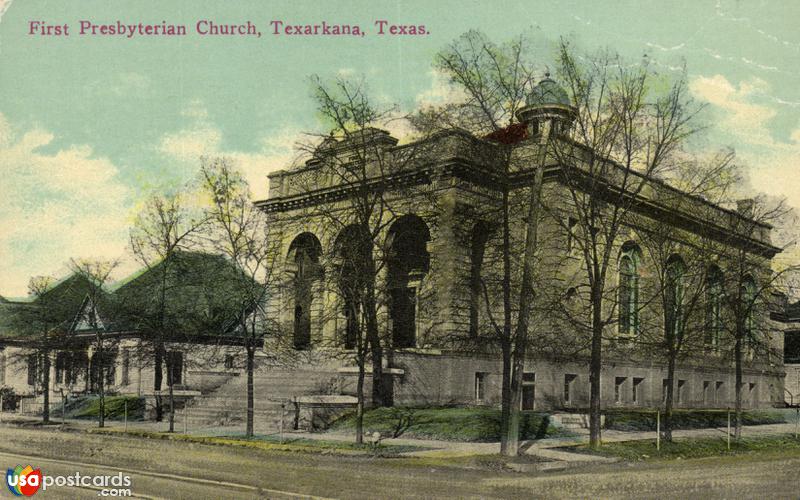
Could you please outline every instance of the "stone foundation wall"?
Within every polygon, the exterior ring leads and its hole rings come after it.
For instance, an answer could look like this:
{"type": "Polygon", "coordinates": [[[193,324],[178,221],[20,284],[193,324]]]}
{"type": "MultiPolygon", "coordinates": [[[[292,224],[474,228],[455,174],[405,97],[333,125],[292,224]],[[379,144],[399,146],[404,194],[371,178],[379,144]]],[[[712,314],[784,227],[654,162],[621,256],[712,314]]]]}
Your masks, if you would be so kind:
{"type": "MultiPolygon", "coordinates": [[[[397,353],[393,366],[403,370],[403,374],[394,378],[394,400],[396,405],[499,404],[501,396],[502,364],[499,358],[443,354],[397,353]],[[483,398],[477,399],[476,378],[481,378],[483,398]]],[[[601,375],[602,405],[607,408],[653,408],[663,405],[663,382],[666,376],[666,367],[646,366],[623,362],[607,363],[601,375]],[[634,381],[637,387],[636,397],[633,390],[634,381]]],[[[540,410],[588,408],[590,395],[588,363],[556,363],[546,360],[528,360],[526,372],[535,373],[534,392],[534,409],[540,410]],[[571,380],[568,395],[565,386],[567,376],[571,380]]],[[[735,406],[735,375],[732,369],[710,369],[698,367],[682,366],[676,371],[675,408],[725,408],[735,406]],[[679,392],[676,381],[682,381],[679,392]]],[[[784,381],[782,372],[772,371],[746,370],[744,374],[743,402],[746,408],[767,408],[783,405],[784,381]]]]}

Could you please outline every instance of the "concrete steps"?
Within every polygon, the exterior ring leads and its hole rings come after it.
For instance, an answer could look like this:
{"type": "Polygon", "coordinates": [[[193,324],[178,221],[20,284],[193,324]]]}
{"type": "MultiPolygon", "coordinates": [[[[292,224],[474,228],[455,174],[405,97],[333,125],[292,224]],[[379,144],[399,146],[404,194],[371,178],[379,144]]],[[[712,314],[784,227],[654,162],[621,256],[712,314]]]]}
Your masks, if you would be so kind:
{"type": "MultiPolygon", "coordinates": [[[[589,415],[580,413],[555,413],[550,416],[550,421],[552,425],[568,430],[578,432],[588,430],[589,426],[589,415]]],[[[601,414],[601,427],[604,426],[605,420],[605,416],[601,414]]]]}
{"type": "MultiPolygon", "coordinates": [[[[282,416],[285,426],[292,426],[294,421],[294,406],[290,401],[303,396],[340,394],[340,387],[336,366],[303,364],[294,367],[271,365],[267,363],[258,363],[254,372],[254,425],[263,432],[278,429],[282,416]]],[[[246,396],[247,376],[245,372],[239,376],[232,378],[211,392],[193,399],[177,417],[185,420],[189,428],[245,425],[247,409],[246,396]]]]}

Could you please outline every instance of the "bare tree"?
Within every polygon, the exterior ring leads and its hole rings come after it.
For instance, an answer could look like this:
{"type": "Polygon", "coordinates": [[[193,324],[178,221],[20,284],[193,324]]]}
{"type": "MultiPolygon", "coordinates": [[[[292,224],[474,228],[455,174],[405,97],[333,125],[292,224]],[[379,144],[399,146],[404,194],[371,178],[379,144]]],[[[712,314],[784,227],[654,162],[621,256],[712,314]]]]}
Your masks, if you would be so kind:
{"type": "MultiPolygon", "coordinates": [[[[86,299],[82,311],[83,317],[79,319],[87,324],[89,328],[94,334],[94,351],[91,362],[89,376],[93,378],[93,382],[99,398],[99,404],[98,427],[104,427],[105,419],[105,402],[107,377],[112,365],[110,360],[113,356],[114,340],[108,334],[107,326],[109,318],[103,321],[98,312],[98,305],[103,302],[107,303],[105,287],[109,284],[110,276],[118,265],[118,261],[84,260],[77,260],[73,259],[70,264],[72,271],[83,278],[88,284],[86,299]]],[[[109,313],[110,307],[104,312],[109,313]]]]}
{"type": "Polygon", "coordinates": [[[770,259],[783,249],[770,246],[769,232],[774,225],[780,225],[785,218],[790,215],[791,210],[783,200],[771,202],[763,196],[756,198],[738,200],[737,215],[734,219],[734,228],[727,246],[727,267],[724,274],[722,299],[730,316],[730,321],[723,323],[727,336],[734,343],[728,351],[735,368],[735,400],[734,404],[735,418],[735,438],[740,439],[742,430],[743,392],[743,374],[745,365],[759,362],[768,364],[782,357],[782,345],[776,345],[773,325],[769,317],[777,306],[775,294],[782,291],[781,286],[787,277],[797,273],[800,267],[795,264],[773,269],[770,265],[770,259]],[[735,238],[744,234],[754,240],[766,241],[766,248],[744,244],[735,238]]]}
{"type": "MultiPolygon", "coordinates": [[[[501,453],[512,456],[518,454],[521,393],[525,358],[529,351],[530,322],[536,298],[533,284],[541,208],[543,174],[548,145],[557,132],[549,129],[549,120],[536,141],[536,153],[532,160],[533,172],[527,197],[520,208],[527,213],[523,254],[518,265],[522,276],[516,276],[514,235],[511,226],[513,179],[516,173],[515,152],[521,146],[531,147],[518,139],[526,136],[524,118],[525,98],[533,91],[535,68],[527,56],[530,43],[522,36],[502,45],[496,45],[479,32],[470,30],[437,54],[434,66],[448,77],[460,99],[451,104],[422,111],[415,120],[417,127],[424,129],[464,128],[480,137],[487,137],[495,143],[496,154],[493,162],[501,192],[500,210],[497,219],[501,240],[502,276],[500,283],[502,298],[502,318],[492,318],[490,335],[500,347],[502,359],[501,432],[501,453]],[[513,297],[516,282],[520,284],[517,299],[513,297]]],[[[492,310],[487,297],[487,310],[492,310]]]]}
{"type": "MultiPolygon", "coordinates": [[[[694,105],[688,95],[685,75],[666,82],[657,75],[646,61],[632,65],[615,54],[606,51],[581,56],[568,42],[562,40],[557,58],[557,73],[577,109],[571,139],[554,142],[552,151],[561,169],[561,181],[569,192],[585,272],[590,319],[586,323],[590,341],[590,446],[599,446],[601,405],[600,380],[603,363],[603,340],[607,328],[615,322],[615,287],[608,285],[608,271],[616,263],[622,231],[653,182],[666,177],[687,139],[700,129],[695,123],[699,107],[694,105]]],[[[634,322],[622,326],[635,333],[639,326],[634,322]]]]}
{"type": "Polygon", "coordinates": [[[147,199],[136,218],[130,234],[130,246],[134,255],[145,267],[150,275],[157,277],[149,279],[144,289],[130,288],[139,297],[129,297],[122,299],[128,303],[128,315],[135,318],[136,326],[145,336],[142,345],[151,348],[154,358],[157,419],[161,417],[162,410],[160,394],[163,377],[162,363],[166,366],[169,409],[169,431],[173,433],[175,406],[173,375],[173,357],[167,354],[166,347],[179,333],[170,322],[180,318],[169,315],[170,294],[179,292],[175,289],[175,275],[182,270],[176,268],[180,262],[176,257],[179,253],[189,251],[198,244],[194,240],[207,222],[205,214],[201,213],[191,202],[189,192],[179,191],[168,195],[154,194],[147,199]]]}
{"type": "Polygon", "coordinates": [[[201,188],[207,197],[206,216],[208,220],[208,242],[215,251],[227,257],[238,272],[226,274],[232,281],[227,288],[232,290],[231,299],[239,302],[233,306],[238,310],[236,317],[246,353],[247,401],[246,436],[252,438],[254,422],[254,375],[256,350],[262,345],[265,335],[269,330],[275,341],[270,346],[271,355],[286,358],[289,350],[285,348],[274,318],[268,318],[265,304],[270,295],[277,292],[275,269],[280,241],[271,234],[271,225],[267,222],[265,214],[252,204],[249,187],[246,181],[227,158],[203,158],[201,166],[201,188]]]}
{"type": "Polygon", "coordinates": [[[38,388],[43,394],[42,420],[45,424],[50,421],[49,403],[51,389],[50,370],[52,354],[62,342],[65,326],[67,322],[61,302],[50,292],[55,282],[54,278],[43,276],[31,278],[28,285],[29,295],[34,303],[28,304],[20,304],[15,307],[11,316],[10,324],[14,331],[18,332],[26,338],[26,345],[35,349],[34,354],[20,350],[29,358],[28,368],[35,367],[35,381],[40,383],[38,388]]]}
{"type": "MultiPolygon", "coordinates": [[[[327,83],[318,77],[312,77],[313,93],[322,122],[331,133],[315,136],[311,144],[301,145],[301,149],[310,157],[307,171],[294,177],[293,182],[307,192],[335,186],[344,191],[344,196],[333,199],[324,199],[308,209],[307,214],[333,234],[338,234],[333,252],[323,257],[331,260],[333,273],[326,281],[334,295],[338,297],[348,319],[344,338],[334,340],[337,348],[346,347],[344,353],[358,366],[357,397],[358,430],[355,440],[362,442],[361,425],[365,403],[366,364],[370,364],[372,379],[372,403],[381,406],[392,403],[392,384],[384,375],[383,360],[391,360],[393,344],[380,330],[378,318],[379,311],[388,299],[379,292],[379,280],[388,263],[387,231],[409,205],[403,201],[404,193],[413,192],[413,188],[403,187],[407,180],[403,178],[417,158],[417,148],[396,146],[397,141],[379,127],[386,127],[399,118],[396,106],[380,106],[370,97],[364,81],[339,78],[327,83]]],[[[338,314],[339,310],[330,310],[330,314],[338,314]]],[[[299,282],[296,286],[309,286],[299,282]]]]}
{"type": "MultiPolygon", "coordinates": [[[[702,359],[702,354],[710,347],[711,329],[716,329],[720,313],[710,301],[710,297],[716,293],[716,268],[709,258],[719,249],[712,235],[701,229],[690,232],[676,227],[673,217],[655,217],[632,212],[629,216],[630,226],[634,227],[648,260],[644,266],[649,277],[647,285],[643,287],[643,300],[638,304],[641,330],[638,337],[631,339],[643,351],[664,360],[666,364],[666,375],[663,398],[664,416],[662,428],[664,441],[672,441],[673,415],[676,383],[675,374],[678,363],[693,359],[702,359]],[[661,314],[648,314],[656,310],[661,314]]],[[[686,154],[673,168],[670,181],[680,185],[680,190],[663,185],[658,201],[674,214],[696,211],[698,206],[708,208],[708,202],[717,205],[726,202],[730,192],[735,168],[733,151],[726,150],[705,159],[686,154]]],[[[618,289],[617,298],[622,290],[618,289]]]]}

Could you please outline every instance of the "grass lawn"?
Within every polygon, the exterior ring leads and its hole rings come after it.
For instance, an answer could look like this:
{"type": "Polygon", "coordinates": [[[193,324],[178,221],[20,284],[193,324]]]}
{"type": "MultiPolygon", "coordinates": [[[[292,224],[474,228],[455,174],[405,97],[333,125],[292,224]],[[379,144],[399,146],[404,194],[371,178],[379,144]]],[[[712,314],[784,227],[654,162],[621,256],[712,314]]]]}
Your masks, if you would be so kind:
{"type": "Polygon", "coordinates": [[[603,444],[598,450],[589,452],[588,445],[564,448],[566,450],[597,454],[605,456],[616,457],[631,461],[659,459],[665,460],[737,455],[756,453],[789,453],[793,455],[800,455],[800,440],[794,438],[794,435],[778,435],[743,438],[737,441],[731,437],[730,451],[727,447],[727,440],[725,436],[710,438],[687,438],[677,439],[672,442],[661,442],[660,451],[656,450],[656,443],[654,439],[619,442],[603,444]]]}
{"type": "MultiPolygon", "coordinates": [[[[378,408],[367,411],[364,418],[364,430],[367,435],[377,431],[386,437],[400,437],[475,442],[492,442],[500,440],[500,410],[495,408],[467,407],[416,408],[406,407],[393,407],[391,408],[378,408]]],[[[520,432],[522,440],[539,439],[556,435],[565,435],[564,431],[551,426],[547,414],[530,412],[523,412],[520,432]]],[[[355,414],[350,414],[335,422],[330,429],[334,431],[354,432],[355,427],[355,414]]]]}
{"type": "Polygon", "coordinates": [[[366,443],[359,445],[352,441],[326,440],[311,439],[291,436],[287,436],[281,441],[279,437],[274,435],[256,435],[250,439],[240,435],[203,436],[175,433],[134,430],[123,431],[119,429],[109,428],[93,428],[86,431],[93,434],[123,435],[151,439],[158,439],[257,449],[268,451],[304,452],[350,455],[365,455],[385,457],[392,457],[405,452],[426,450],[428,448],[405,445],[392,445],[380,444],[376,447],[366,443]]]}
{"type": "MultiPolygon", "coordinates": [[[[655,411],[633,411],[623,410],[619,411],[607,410],[606,414],[605,428],[614,430],[627,431],[655,431],[657,423],[655,411]]],[[[673,410],[673,429],[694,429],[723,427],[727,425],[728,410],[673,410]]],[[[784,412],[774,410],[743,411],[743,425],[756,425],[786,423],[784,412]]],[[[664,416],[662,411],[661,418],[661,425],[664,425],[664,416]]]]}
{"type": "MultiPolygon", "coordinates": [[[[127,401],[127,417],[129,421],[144,420],[145,401],[144,398],[133,396],[105,396],[105,418],[112,420],[123,420],[125,412],[125,405],[127,401]]],[[[69,399],[66,409],[66,418],[98,418],[100,410],[100,398],[93,396],[69,399]]],[[[51,418],[61,418],[61,406],[55,406],[51,411],[51,418]]]]}

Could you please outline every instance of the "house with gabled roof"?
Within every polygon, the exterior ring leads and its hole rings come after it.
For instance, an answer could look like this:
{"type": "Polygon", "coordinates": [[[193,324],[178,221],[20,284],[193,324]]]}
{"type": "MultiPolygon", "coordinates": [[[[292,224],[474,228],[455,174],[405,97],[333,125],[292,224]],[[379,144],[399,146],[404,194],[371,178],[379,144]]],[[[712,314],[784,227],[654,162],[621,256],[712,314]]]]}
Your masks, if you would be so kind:
{"type": "Polygon", "coordinates": [[[240,277],[234,267],[220,256],[182,251],[173,257],[168,275],[162,275],[163,261],[143,270],[107,289],[96,289],[84,276],[75,273],[56,283],[37,297],[15,303],[4,299],[0,303],[0,366],[0,385],[11,389],[22,400],[27,413],[42,411],[45,370],[49,381],[51,405],[61,404],[61,396],[74,397],[96,393],[102,378],[103,390],[109,394],[142,396],[149,402],[166,393],[169,384],[181,405],[241,375],[244,365],[238,315],[258,314],[262,306],[242,307],[241,302],[236,302],[228,280],[240,277]],[[154,341],[156,316],[162,318],[162,334],[158,342],[154,341]],[[158,300],[162,282],[165,287],[162,301],[158,300]]]}

